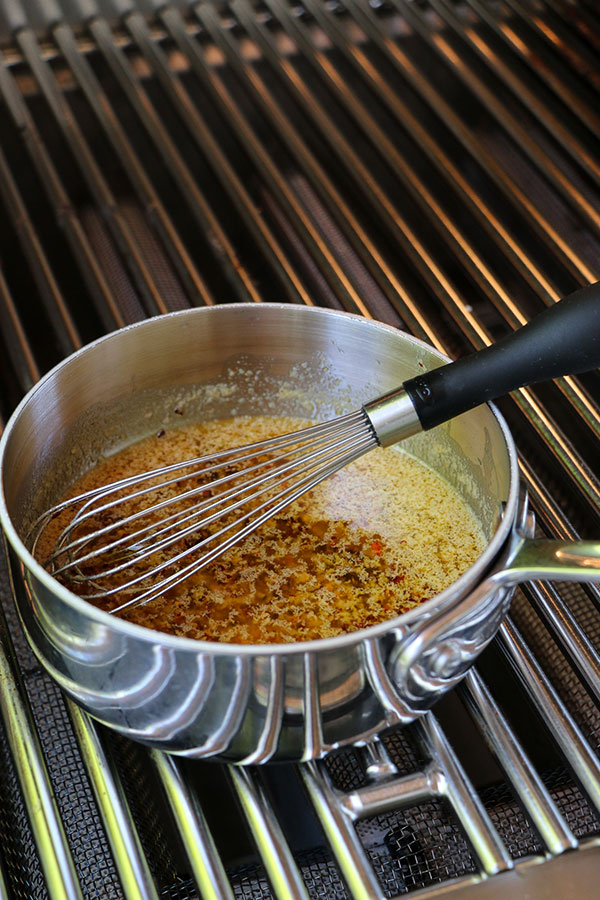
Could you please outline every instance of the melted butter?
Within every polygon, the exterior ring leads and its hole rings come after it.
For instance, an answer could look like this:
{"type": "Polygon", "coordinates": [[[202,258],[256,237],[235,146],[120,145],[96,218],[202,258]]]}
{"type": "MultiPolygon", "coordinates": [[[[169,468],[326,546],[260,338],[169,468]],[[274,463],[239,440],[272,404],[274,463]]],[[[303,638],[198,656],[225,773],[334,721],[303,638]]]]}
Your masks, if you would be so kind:
{"type": "MultiPolygon", "coordinates": [[[[195,575],[143,607],[121,613],[124,618],[156,630],[198,639],[236,643],[279,643],[329,637],[377,624],[415,607],[448,587],[479,557],[486,543],[474,513],[449,484],[424,464],[396,448],[377,448],[325,481],[195,575]]],[[[146,470],[302,428],[311,422],[283,417],[243,417],[191,425],[154,436],[118,452],[88,472],[69,492],[69,496],[146,470]]],[[[58,516],[43,535],[37,554],[41,561],[47,557],[66,520],[58,516]]],[[[106,610],[114,608],[130,595],[117,594],[103,600],[90,600],[106,610]]],[[[68,581],[69,589],[82,594],[91,589],[68,581]]]]}

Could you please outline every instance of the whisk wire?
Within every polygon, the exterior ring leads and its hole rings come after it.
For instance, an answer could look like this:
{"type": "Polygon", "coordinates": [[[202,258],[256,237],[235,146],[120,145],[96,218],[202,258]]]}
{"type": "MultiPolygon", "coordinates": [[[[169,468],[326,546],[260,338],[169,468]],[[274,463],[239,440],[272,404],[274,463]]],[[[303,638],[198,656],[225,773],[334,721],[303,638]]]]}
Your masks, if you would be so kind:
{"type": "MultiPolygon", "coordinates": [[[[285,465],[278,460],[278,465],[265,472],[263,461],[212,481],[210,485],[211,491],[223,485],[244,478],[244,483],[215,494],[193,507],[186,506],[183,512],[176,512],[163,519],[158,530],[155,522],[104,545],[85,555],[72,558],[74,552],[117,529],[158,513],[175,503],[186,503],[196,495],[207,493],[206,483],[142,509],[73,540],[69,539],[76,529],[88,521],[108,512],[121,504],[136,502],[144,496],[188,479],[191,475],[161,482],[95,508],[91,506],[107,494],[97,494],[88,500],[58,537],[53,554],[45,562],[50,566],[61,556],[67,556],[68,562],[53,568],[53,574],[58,574],[98,556],[111,552],[128,543],[131,549],[141,549],[145,540],[153,539],[194,518],[200,513],[220,506],[224,500],[243,495],[242,500],[233,506],[222,508],[211,517],[198,521],[183,532],[177,532],[171,543],[199,527],[208,525],[216,518],[233,511],[241,505],[282,482],[281,476],[293,470],[298,473],[313,465],[321,458],[326,459],[338,452],[345,442],[349,429],[341,429],[334,440],[328,436],[326,440],[312,442],[308,447],[298,447],[296,441],[292,452],[281,455],[280,460],[289,460],[285,465]],[[252,494],[246,493],[258,485],[264,485],[263,491],[252,494]],[[260,476],[250,479],[246,476],[257,472],[260,476]],[[143,541],[136,543],[141,536],[143,541]]],[[[203,476],[216,468],[212,466],[195,474],[203,476]]],[[[126,479],[110,487],[110,493],[114,493],[116,486],[130,481],[126,479]]],[[[241,459],[257,458],[255,453],[242,455],[241,459]]],[[[153,543],[153,551],[163,548],[153,543]]],[[[263,450],[263,444],[256,446],[263,450]]]]}
{"type": "Polygon", "coordinates": [[[174,587],[210,563],[310,489],[377,444],[377,438],[366,414],[359,410],[335,420],[293,433],[256,442],[241,449],[221,451],[181,463],[176,463],[124,479],[79,495],[56,506],[38,520],[34,546],[48,521],[74,505],[79,506],[68,526],[62,530],[46,563],[52,573],[93,589],[82,596],[90,600],[137,592],[134,596],[110,611],[114,613],[147,603],[174,587]],[[152,558],[222,520],[222,527],[154,564],[152,558]],[[124,505],[135,510],[116,520],[78,536],[76,532],[107,514],[112,514],[124,505]],[[200,484],[137,509],[136,505],[155,494],[176,489],[179,484],[202,478],[200,484]],[[101,556],[108,560],[108,566],[101,571],[85,572],[86,567],[97,562],[101,556]],[[122,583],[105,585],[129,569],[133,575],[122,583]],[[126,532],[103,544],[104,537],[122,530],[126,532]],[[163,512],[175,504],[180,508],[164,517],[163,512]],[[189,505],[195,499],[208,491],[211,496],[189,505]],[[236,462],[235,472],[226,471],[234,457],[236,462]],[[208,477],[225,469],[225,473],[207,482],[208,477]],[[151,521],[136,528],[148,517],[151,521]]]}
{"type": "MultiPolygon", "coordinates": [[[[295,459],[254,480],[246,481],[242,487],[235,486],[194,506],[191,510],[172,514],[168,519],[171,523],[156,530],[152,523],[144,528],[104,545],[99,549],[73,559],[54,570],[55,575],[73,568],[78,569],[81,565],[126,544],[128,552],[123,562],[102,572],[102,577],[110,577],[131,566],[131,551],[138,551],[135,560],[136,564],[178,542],[190,534],[207,527],[219,519],[239,509],[284,483],[293,469],[297,476],[306,471],[313,471],[317,462],[322,465],[335,458],[342,443],[347,444],[347,439],[328,445],[317,452],[306,453],[301,464],[295,459]],[[175,528],[191,520],[191,524],[185,528],[169,534],[175,528]],[[240,499],[229,505],[223,506],[224,501],[236,498],[241,495],[240,499]],[[213,513],[203,518],[198,518],[199,514],[214,509],[213,513]],[[151,538],[153,543],[144,551],[144,546],[151,538]],[[167,534],[161,541],[154,541],[161,534],[167,534]],[[248,490],[256,486],[257,490],[249,494],[248,490]],[[140,535],[144,536],[141,542],[136,541],[140,535]]],[[[125,525],[142,515],[163,508],[168,502],[150,507],[141,513],[119,521],[119,527],[125,525]]],[[[88,543],[105,533],[105,528],[79,539],[88,543]]],[[[79,582],[98,580],[98,575],[78,575],[73,578],[79,582]]],[[[76,541],[54,552],[55,558],[62,553],[69,553],[76,545],[76,541]]],[[[253,507],[238,521],[243,521],[262,507],[253,507]]],[[[214,539],[216,535],[209,535],[204,542],[194,545],[195,550],[214,539]]],[[[239,475],[260,468],[255,466],[242,471],[239,475]]],[[[353,441],[347,448],[351,449],[357,441],[353,441]]],[[[179,495],[178,501],[187,495],[179,495]]],[[[190,490],[188,497],[196,492],[190,490]]],[[[144,577],[154,573],[154,569],[144,577]]]]}
{"type": "MultiPolygon", "coordinates": [[[[146,604],[182,582],[209,564],[229,549],[258,528],[262,523],[271,518],[305,493],[346,465],[363,455],[374,444],[370,443],[355,449],[312,476],[307,476],[289,493],[282,493],[278,502],[273,506],[268,501],[249,511],[237,520],[236,525],[263,510],[261,514],[199,559],[190,563],[172,575],[165,578],[161,583],[115,608],[110,612],[117,613],[146,604]]],[[[155,573],[187,557],[189,553],[200,549],[211,541],[219,540],[232,526],[225,527],[193,547],[189,550],[184,551],[168,561],[156,567],[155,573]]],[[[128,588],[148,577],[149,573],[127,584],[128,588]]],[[[110,592],[106,591],[100,596],[106,596],[110,593],[116,593],[116,589],[110,592]]],[[[118,592],[123,592],[124,588],[120,587],[118,592]]]]}

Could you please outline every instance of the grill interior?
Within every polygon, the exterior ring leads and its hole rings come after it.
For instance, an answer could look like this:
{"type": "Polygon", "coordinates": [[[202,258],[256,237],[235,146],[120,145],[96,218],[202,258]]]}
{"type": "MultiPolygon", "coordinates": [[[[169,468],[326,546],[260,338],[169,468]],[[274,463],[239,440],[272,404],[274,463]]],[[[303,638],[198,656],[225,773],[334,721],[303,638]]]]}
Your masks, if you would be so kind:
{"type": "MultiPolygon", "coordinates": [[[[39,375],[88,340],[143,317],[193,305],[240,301],[310,303],[353,311],[404,328],[455,357],[488,344],[569,292],[600,277],[599,19],[595,0],[416,0],[323,2],[319,0],[180,4],[39,0],[2,0],[0,75],[0,417],[4,420],[39,375]]],[[[66,701],[43,672],[22,637],[3,569],[0,771],[0,898],[60,898],[389,898],[404,894],[499,897],[526,884],[527,897],[567,896],[564,884],[595,894],[600,826],[600,594],[598,586],[532,584],[517,592],[510,616],[473,673],[421,723],[384,734],[373,746],[338,752],[318,763],[245,770],[168,758],[112,736],[66,701]]],[[[543,535],[594,538],[600,522],[598,373],[521,391],[501,404],[519,446],[523,479],[543,535]]]]}

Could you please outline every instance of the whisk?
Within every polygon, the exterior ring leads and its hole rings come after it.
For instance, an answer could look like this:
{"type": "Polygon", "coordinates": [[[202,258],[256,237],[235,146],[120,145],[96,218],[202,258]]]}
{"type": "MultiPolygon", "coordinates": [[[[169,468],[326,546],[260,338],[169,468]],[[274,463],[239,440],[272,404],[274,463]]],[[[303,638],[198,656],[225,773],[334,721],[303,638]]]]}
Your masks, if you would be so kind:
{"type": "Polygon", "coordinates": [[[523,386],[568,374],[577,374],[600,367],[600,282],[583,289],[557,303],[506,338],[473,355],[409,379],[402,386],[341,417],[288,434],[155,469],[85,492],[52,507],[35,521],[29,538],[34,555],[43,532],[55,515],[68,518],[45,564],[48,571],[87,599],[116,601],[110,612],[116,613],[151,602],[198,572],[313,487],[376,446],[386,447],[523,386]]]}

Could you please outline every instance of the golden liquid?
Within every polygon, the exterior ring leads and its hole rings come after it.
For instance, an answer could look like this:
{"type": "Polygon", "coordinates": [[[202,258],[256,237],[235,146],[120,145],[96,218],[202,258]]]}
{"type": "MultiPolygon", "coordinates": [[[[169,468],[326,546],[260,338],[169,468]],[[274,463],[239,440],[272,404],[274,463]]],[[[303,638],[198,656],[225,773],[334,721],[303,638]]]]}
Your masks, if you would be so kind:
{"type": "MultiPolygon", "coordinates": [[[[279,643],[324,638],[350,632],[385,621],[433,597],[454,582],[479,557],[486,543],[476,516],[452,487],[427,466],[400,450],[376,448],[325,481],[202,570],[143,607],[121,613],[124,618],[156,630],[203,640],[237,643],[279,643]]],[[[154,436],[120,451],[88,472],[70,492],[68,496],[145,470],[296,430],[313,423],[284,417],[242,417],[187,426],[154,436]]],[[[39,544],[37,559],[46,559],[65,521],[59,517],[51,523],[39,544]]],[[[89,601],[112,610],[130,594],[89,601]]],[[[72,591],[83,594],[92,589],[66,581],[72,591]]]]}

